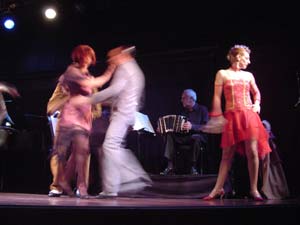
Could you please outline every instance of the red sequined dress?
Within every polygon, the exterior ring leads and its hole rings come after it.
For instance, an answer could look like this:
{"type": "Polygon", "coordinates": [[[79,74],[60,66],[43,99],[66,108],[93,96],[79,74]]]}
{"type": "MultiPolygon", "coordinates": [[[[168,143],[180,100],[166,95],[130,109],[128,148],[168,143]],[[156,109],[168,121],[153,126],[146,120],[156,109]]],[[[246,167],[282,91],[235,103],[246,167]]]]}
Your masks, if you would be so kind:
{"type": "Polygon", "coordinates": [[[242,80],[227,80],[223,86],[224,90],[224,94],[226,102],[224,116],[228,122],[226,124],[222,133],[221,146],[223,148],[230,147],[236,144],[236,151],[242,155],[245,155],[245,145],[244,141],[249,140],[257,140],[258,148],[258,152],[259,158],[263,158],[267,153],[272,152],[268,142],[268,134],[265,129],[258,114],[258,113],[253,112],[252,107],[253,104],[251,99],[250,92],[250,81],[242,80]]]}

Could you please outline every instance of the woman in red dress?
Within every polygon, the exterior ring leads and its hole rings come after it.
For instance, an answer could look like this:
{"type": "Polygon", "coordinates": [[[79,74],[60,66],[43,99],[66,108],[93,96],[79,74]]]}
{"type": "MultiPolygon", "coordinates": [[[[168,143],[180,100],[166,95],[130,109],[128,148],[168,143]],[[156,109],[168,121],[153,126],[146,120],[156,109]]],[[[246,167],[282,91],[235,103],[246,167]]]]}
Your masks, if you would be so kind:
{"type": "Polygon", "coordinates": [[[228,69],[222,69],[217,72],[215,79],[214,95],[212,105],[212,110],[210,114],[210,120],[207,125],[202,130],[209,133],[222,133],[221,146],[223,150],[222,157],[219,169],[218,176],[215,186],[208,196],[204,197],[204,201],[222,197],[225,193],[223,187],[229,171],[231,167],[233,157],[235,152],[237,152],[247,157],[247,163],[250,182],[250,196],[255,200],[259,201],[263,200],[257,188],[259,162],[265,155],[271,151],[268,142],[268,135],[259,117],[261,96],[252,73],[244,71],[250,63],[250,50],[247,46],[241,45],[235,45],[229,51],[227,58],[231,64],[228,69]],[[222,113],[221,100],[223,92],[225,99],[225,110],[224,114],[222,113]]]}

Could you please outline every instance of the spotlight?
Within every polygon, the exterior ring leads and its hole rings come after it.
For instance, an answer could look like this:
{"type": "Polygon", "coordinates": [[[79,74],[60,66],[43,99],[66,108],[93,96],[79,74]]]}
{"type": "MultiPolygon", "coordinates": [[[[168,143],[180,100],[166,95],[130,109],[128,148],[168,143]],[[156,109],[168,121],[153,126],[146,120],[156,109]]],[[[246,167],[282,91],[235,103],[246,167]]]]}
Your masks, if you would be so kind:
{"type": "Polygon", "coordinates": [[[44,11],[44,14],[46,18],[50,20],[55,19],[57,14],[55,9],[50,7],[48,9],[47,7],[44,11]]]}
{"type": "Polygon", "coordinates": [[[3,24],[5,28],[5,29],[12,30],[15,26],[15,22],[13,18],[11,17],[7,17],[3,19],[3,24]]]}
{"type": "Polygon", "coordinates": [[[13,1],[9,1],[11,2],[6,6],[0,10],[1,12],[1,21],[5,29],[9,30],[13,30],[14,29],[16,24],[15,19],[15,15],[14,17],[13,11],[16,9],[17,5],[13,1]]]}

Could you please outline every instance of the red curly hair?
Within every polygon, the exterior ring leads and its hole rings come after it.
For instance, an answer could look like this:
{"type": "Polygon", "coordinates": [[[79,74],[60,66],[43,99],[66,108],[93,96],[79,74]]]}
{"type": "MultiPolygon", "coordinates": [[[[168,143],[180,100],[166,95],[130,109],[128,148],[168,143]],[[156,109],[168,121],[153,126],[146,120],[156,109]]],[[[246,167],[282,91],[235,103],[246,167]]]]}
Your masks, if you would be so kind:
{"type": "Polygon", "coordinates": [[[73,62],[80,63],[78,64],[82,65],[87,57],[91,57],[92,61],[92,65],[95,65],[96,63],[96,56],[94,50],[90,46],[86,45],[77,45],[73,50],[71,54],[71,59],[72,57],[73,62]]]}

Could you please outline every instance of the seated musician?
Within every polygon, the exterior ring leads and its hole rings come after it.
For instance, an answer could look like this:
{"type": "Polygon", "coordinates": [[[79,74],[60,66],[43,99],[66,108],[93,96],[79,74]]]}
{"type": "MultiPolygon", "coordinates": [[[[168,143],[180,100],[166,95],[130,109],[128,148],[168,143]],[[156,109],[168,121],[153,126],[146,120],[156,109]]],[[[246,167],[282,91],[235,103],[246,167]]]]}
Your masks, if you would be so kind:
{"type": "Polygon", "coordinates": [[[182,124],[182,132],[169,132],[165,134],[165,138],[166,142],[165,147],[165,154],[164,154],[168,161],[168,164],[164,171],[159,174],[163,175],[174,174],[174,157],[176,149],[182,145],[190,145],[192,150],[189,156],[190,173],[194,175],[198,175],[197,166],[197,161],[199,153],[202,147],[206,144],[207,140],[207,136],[199,130],[201,126],[207,123],[208,119],[208,110],[206,106],[200,105],[196,102],[197,100],[197,96],[194,90],[190,89],[185,89],[182,94],[181,101],[183,108],[181,113],[179,114],[186,117],[186,121],[182,124]]]}

